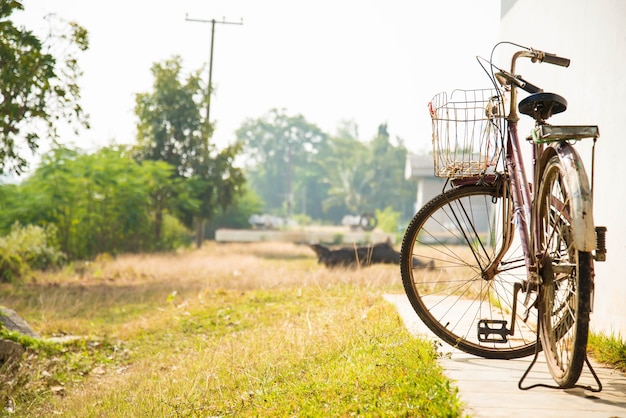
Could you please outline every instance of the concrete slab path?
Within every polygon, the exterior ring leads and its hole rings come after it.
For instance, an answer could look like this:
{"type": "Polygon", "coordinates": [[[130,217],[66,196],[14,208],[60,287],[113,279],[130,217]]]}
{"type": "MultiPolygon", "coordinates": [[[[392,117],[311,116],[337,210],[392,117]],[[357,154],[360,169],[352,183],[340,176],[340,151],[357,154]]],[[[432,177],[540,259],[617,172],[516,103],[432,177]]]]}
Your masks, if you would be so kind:
{"type": "MultiPolygon", "coordinates": [[[[517,385],[530,364],[533,357],[511,360],[491,360],[469,355],[442,342],[441,350],[445,355],[439,360],[446,374],[457,386],[461,400],[465,403],[465,412],[472,417],[481,418],[503,417],[508,418],[522,417],[571,418],[626,418],[626,375],[592,362],[592,366],[597,374],[603,386],[601,393],[578,388],[565,390],[539,387],[528,390],[520,390],[517,385]]],[[[395,305],[407,328],[412,333],[438,339],[418,318],[405,294],[386,294],[383,298],[395,305]]],[[[537,361],[523,383],[524,387],[539,383],[550,385],[554,384],[547,367],[543,353],[540,353],[537,361]]],[[[597,387],[594,378],[585,366],[579,384],[597,387]]]]}

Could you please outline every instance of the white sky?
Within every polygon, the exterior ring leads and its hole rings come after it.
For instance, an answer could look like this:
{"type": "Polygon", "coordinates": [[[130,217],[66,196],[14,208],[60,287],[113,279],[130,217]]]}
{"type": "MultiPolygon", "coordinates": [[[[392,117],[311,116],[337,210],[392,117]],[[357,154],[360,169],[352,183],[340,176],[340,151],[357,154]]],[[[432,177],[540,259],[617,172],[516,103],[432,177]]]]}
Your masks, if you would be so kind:
{"type": "Polygon", "coordinates": [[[211,24],[185,21],[186,15],[194,19],[243,21],[243,26],[216,24],[213,63],[213,84],[216,90],[211,106],[211,119],[216,122],[214,141],[220,146],[235,140],[234,132],[246,118],[259,118],[272,108],[283,108],[291,115],[301,114],[331,135],[342,120],[353,120],[359,125],[360,140],[369,140],[376,135],[378,125],[386,122],[391,136],[402,138],[409,149],[416,152],[430,149],[430,123],[426,105],[435,93],[456,88],[478,88],[488,86],[488,81],[473,57],[488,55],[499,34],[499,0],[446,0],[440,1],[300,0],[124,0],[95,1],[73,0],[23,0],[25,9],[14,20],[32,30],[42,27],[42,16],[51,12],[85,27],[90,32],[90,49],[79,58],[84,74],[81,82],[83,107],[90,116],[92,129],[69,141],[89,150],[112,143],[134,143],[135,137],[134,100],[136,93],[152,91],[151,65],[176,55],[181,55],[186,70],[193,71],[209,63],[211,24]]]}

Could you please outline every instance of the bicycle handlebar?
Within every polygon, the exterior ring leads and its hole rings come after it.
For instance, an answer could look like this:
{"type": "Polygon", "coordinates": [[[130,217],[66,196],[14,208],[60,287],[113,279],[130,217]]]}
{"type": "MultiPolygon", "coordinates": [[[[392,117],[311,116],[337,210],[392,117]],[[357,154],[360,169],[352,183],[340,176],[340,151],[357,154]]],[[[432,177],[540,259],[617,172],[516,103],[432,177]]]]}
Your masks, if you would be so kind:
{"type": "Polygon", "coordinates": [[[529,58],[534,63],[538,62],[543,64],[543,62],[564,67],[568,67],[570,63],[570,59],[558,56],[555,54],[549,53],[531,48],[526,48],[525,50],[521,50],[514,54],[511,63],[511,72],[500,69],[496,75],[501,84],[510,84],[522,89],[530,93],[535,93],[543,91],[542,89],[528,82],[518,75],[515,75],[515,63],[518,58],[522,57],[529,58]]]}
{"type": "Polygon", "coordinates": [[[543,89],[525,80],[519,75],[516,76],[501,69],[499,72],[495,74],[496,77],[502,85],[508,84],[512,84],[522,89],[531,94],[541,92],[543,91],[543,89]]]}
{"type": "Polygon", "coordinates": [[[520,76],[515,77],[523,84],[519,86],[521,88],[527,92],[532,94],[534,93],[543,92],[543,89],[525,80],[520,76]]]}
{"type": "Polygon", "coordinates": [[[541,62],[545,62],[551,64],[566,67],[568,67],[570,63],[570,59],[562,57],[560,57],[555,54],[547,53],[542,51],[534,50],[532,51],[537,54],[536,58],[530,59],[534,62],[537,60],[541,62]]]}
{"type": "Polygon", "coordinates": [[[570,63],[570,59],[562,57],[560,57],[555,54],[549,53],[531,48],[527,48],[527,50],[521,50],[515,53],[513,56],[511,64],[511,73],[515,75],[515,62],[518,58],[523,57],[530,58],[533,63],[540,62],[538,63],[543,63],[543,62],[564,67],[568,67],[570,63]]]}
{"type": "Polygon", "coordinates": [[[504,85],[507,84],[511,85],[511,96],[510,111],[508,117],[509,121],[517,121],[516,96],[516,88],[520,88],[532,94],[542,92],[542,89],[526,81],[515,72],[516,60],[521,57],[528,58],[534,63],[538,62],[543,64],[543,62],[564,67],[568,67],[570,63],[570,59],[558,56],[555,54],[549,53],[531,48],[521,47],[525,49],[519,51],[514,54],[511,60],[511,68],[509,72],[500,69],[495,78],[504,85]]]}

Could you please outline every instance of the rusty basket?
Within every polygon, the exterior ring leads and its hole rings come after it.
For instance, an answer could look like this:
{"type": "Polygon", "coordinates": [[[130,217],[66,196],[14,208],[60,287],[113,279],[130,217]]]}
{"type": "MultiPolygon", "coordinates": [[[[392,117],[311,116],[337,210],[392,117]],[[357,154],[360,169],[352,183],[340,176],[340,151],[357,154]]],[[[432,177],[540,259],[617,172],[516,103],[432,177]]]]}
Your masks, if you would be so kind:
{"type": "Polygon", "coordinates": [[[429,104],[433,130],[432,135],[435,177],[459,178],[479,175],[495,170],[502,148],[502,137],[504,122],[504,109],[497,91],[493,89],[480,89],[476,90],[454,90],[448,98],[448,93],[441,93],[435,96],[429,104]]]}

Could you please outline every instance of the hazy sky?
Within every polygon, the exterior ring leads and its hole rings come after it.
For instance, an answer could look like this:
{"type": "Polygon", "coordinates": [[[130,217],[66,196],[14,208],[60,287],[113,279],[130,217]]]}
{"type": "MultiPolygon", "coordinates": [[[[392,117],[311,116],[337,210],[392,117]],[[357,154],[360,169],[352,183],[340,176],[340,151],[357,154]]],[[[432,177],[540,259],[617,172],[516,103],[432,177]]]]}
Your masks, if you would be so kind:
{"type": "Polygon", "coordinates": [[[458,88],[477,88],[489,85],[475,59],[476,55],[487,56],[498,38],[499,0],[451,0],[445,1],[290,0],[125,0],[94,1],[74,0],[24,0],[25,11],[16,16],[16,21],[30,29],[43,28],[43,16],[51,12],[84,26],[90,33],[90,48],[79,60],[85,76],[81,79],[83,108],[91,115],[92,128],[71,141],[88,150],[113,142],[130,143],[135,141],[134,97],[137,93],[151,91],[153,80],[150,67],[177,54],[182,57],[186,72],[198,69],[209,62],[211,24],[185,21],[186,16],[193,19],[243,21],[243,26],[216,24],[213,64],[213,84],[217,92],[211,104],[211,119],[216,122],[215,141],[219,144],[231,143],[235,137],[234,132],[246,118],[259,118],[272,108],[284,108],[289,115],[302,114],[306,119],[332,134],[343,119],[358,123],[360,140],[369,140],[376,134],[378,125],[386,122],[391,136],[402,138],[411,151],[430,150],[430,124],[426,104],[436,92],[458,88]]]}

